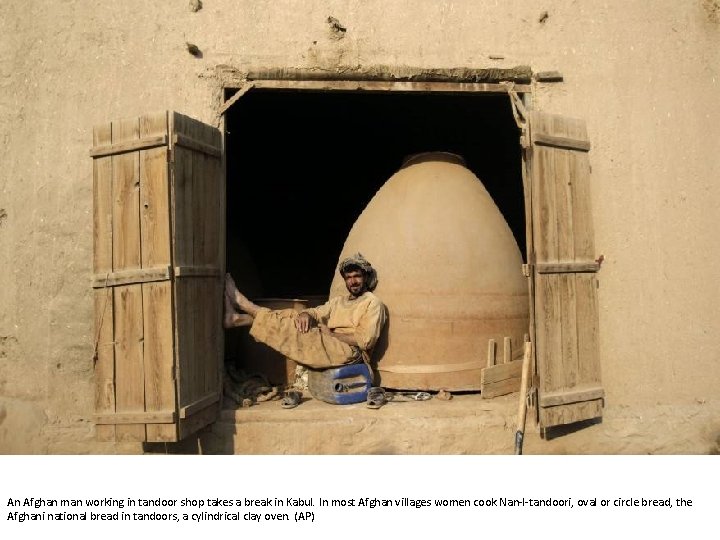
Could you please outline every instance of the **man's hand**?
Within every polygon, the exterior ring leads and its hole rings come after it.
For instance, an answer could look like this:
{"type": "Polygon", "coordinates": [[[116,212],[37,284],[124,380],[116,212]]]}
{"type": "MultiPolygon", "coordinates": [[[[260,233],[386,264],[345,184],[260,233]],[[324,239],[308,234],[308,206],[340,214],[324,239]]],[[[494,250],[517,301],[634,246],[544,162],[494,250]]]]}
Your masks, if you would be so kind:
{"type": "Polygon", "coordinates": [[[306,333],[313,327],[315,323],[314,319],[307,313],[300,313],[295,320],[295,325],[297,330],[301,333],[306,333]]]}

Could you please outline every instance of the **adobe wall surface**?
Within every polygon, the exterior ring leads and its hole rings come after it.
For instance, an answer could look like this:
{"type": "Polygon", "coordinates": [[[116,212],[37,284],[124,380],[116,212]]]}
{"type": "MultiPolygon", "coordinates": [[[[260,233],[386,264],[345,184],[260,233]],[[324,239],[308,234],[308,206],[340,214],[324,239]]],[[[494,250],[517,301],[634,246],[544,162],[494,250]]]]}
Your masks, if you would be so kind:
{"type": "MultiPolygon", "coordinates": [[[[720,84],[720,2],[716,0],[657,0],[650,8],[640,1],[512,0],[506,2],[379,0],[354,1],[205,0],[203,9],[192,13],[186,0],[102,2],[5,0],[0,6],[0,393],[0,453],[63,453],[138,452],[138,446],[93,443],[93,314],[90,284],[92,253],[92,164],[88,154],[95,123],[170,108],[210,123],[217,123],[223,75],[253,68],[299,68],[336,71],[375,66],[441,68],[531,66],[534,71],[559,70],[566,76],[563,83],[537,86],[534,101],[536,109],[586,118],[592,144],[592,201],[597,253],[605,256],[599,288],[602,366],[608,406],[627,410],[674,406],[689,426],[720,432],[720,426],[700,426],[701,411],[718,406],[720,383],[720,282],[717,278],[720,242],[716,229],[720,194],[720,110],[716,105],[720,84]],[[199,46],[201,59],[187,53],[186,41],[199,46]],[[327,17],[335,17],[346,30],[333,29],[327,17]]],[[[565,441],[567,451],[593,452],[592,441],[574,447],[571,434],[565,441]]],[[[684,452],[706,452],[707,445],[682,446],[684,452]]],[[[671,443],[654,451],[678,451],[671,443]]]]}

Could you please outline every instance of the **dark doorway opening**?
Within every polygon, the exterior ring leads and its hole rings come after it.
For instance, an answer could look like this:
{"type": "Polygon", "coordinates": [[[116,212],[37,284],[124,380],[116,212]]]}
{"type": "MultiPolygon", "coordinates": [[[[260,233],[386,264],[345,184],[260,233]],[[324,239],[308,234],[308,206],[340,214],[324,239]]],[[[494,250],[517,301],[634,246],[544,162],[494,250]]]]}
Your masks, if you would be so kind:
{"type": "MultiPolygon", "coordinates": [[[[227,268],[250,297],[298,298],[327,295],[341,250],[351,227],[375,193],[400,166],[405,156],[424,151],[445,151],[463,155],[469,168],[479,177],[505,217],[525,257],[525,223],[519,135],[507,94],[473,93],[430,93],[251,90],[226,112],[227,200],[227,268]]],[[[234,92],[228,89],[226,99],[234,92]]]]}

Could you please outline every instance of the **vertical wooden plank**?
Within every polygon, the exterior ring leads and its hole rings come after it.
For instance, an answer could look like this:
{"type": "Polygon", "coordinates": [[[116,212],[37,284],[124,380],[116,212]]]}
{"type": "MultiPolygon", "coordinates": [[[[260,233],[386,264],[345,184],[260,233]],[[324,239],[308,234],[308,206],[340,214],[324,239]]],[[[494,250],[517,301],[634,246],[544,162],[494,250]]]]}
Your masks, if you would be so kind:
{"type": "MultiPolygon", "coordinates": [[[[144,333],[144,379],[145,407],[148,412],[176,410],[174,380],[174,349],[171,286],[170,282],[142,284],[144,333]]],[[[170,217],[167,148],[162,147],[140,151],[140,183],[141,247],[143,268],[170,265],[170,217]]],[[[140,117],[140,137],[167,135],[167,113],[163,112],[140,117]]],[[[173,441],[177,439],[177,427],[173,424],[149,424],[146,428],[148,442],[173,441]]]]}
{"type": "MultiPolygon", "coordinates": [[[[141,255],[143,268],[158,266],[165,266],[170,264],[170,212],[169,203],[167,149],[162,147],[140,151],[140,197],[141,255]]],[[[166,113],[152,115],[147,115],[140,118],[140,137],[148,137],[167,134],[167,122],[166,113]]]]}
{"type": "MultiPolygon", "coordinates": [[[[116,373],[116,412],[120,413],[137,412],[145,412],[144,387],[142,293],[141,284],[114,288],[114,303],[115,311],[114,316],[116,333],[115,338],[116,373]]],[[[145,424],[116,425],[116,435],[118,441],[146,441],[145,424]]]]}
{"type": "MultiPolygon", "coordinates": [[[[573,208],[572,223],[574,231],[574,253],[576,260],[585,261],[594,260],[596,256],[594,244],[594,229],[592,221],[592,215],[590,185],[590,174],[589,157],[587,153],[575,152],[570,172],[573,186],[572,201],[573,208]]],[[[585,127],[582,125],[571,130],[570,136],[583,139],[587,137],[585,127]]]]}
{"type": "MultiPolygon", "coordinates": [[[[192,164],[192,172],[191,195],[194,235],[192,245],[192,259],[194,264],[199,266],[209,264],[206,249],[210,218],[208,204],[210,187],[206,163],[207,157],[203,152],[193,151],[191,156],[192,164]]],[[[206,366],[209,360],[210,347],[206,337],[209,313],[208,304],[210,300],[206,286],[208,280],[204,278],[191,278],[190,285],[194,301],[193,317],[194,353],[193,361],[194,375],[191,385],[191,397],[193,401],[201,398],[205,395],[206,377],[206,366]]],[[[203,142],[203,125],[199,122],[188,118],[185,124],[187,136],[194,141],[203,142]]]]}
{"type": "Polygon", "coordinates": [[[536,318],[539,322],[537,338],[540,378],[540,390],[549,391],[561,388],[564,382],[562,359],[562,319],[559,283],[559,276],[551,274],[539,275],[537,285],[538,297],[536,318]]]}
{"type": "Polygon", "coordinates": [[[222,359],[218,357],[218,353],[221,348],[219,341],[219,327],[216,321],[217,304],[221,295],[219,289],[219,278],[208,278],[206,281],[206,292],[205,296],[208,304],[205,319],[205,329],[207,353],[204,363],[204,369],[205,373],[204,378],[205,384],[203,394],[206,395],[211,392],[220,390],[217,383],[217,362],[222,359]]]}
{"type": "MultiPolygon", "coordinates": [[[[209,192],[212,188],[208,173],[207,158],[203,152],[194,151],[191,155],[192,165],[192,183],[191,194],[193,222],[195,234],[193,238],[192,249],[194,265],[206,265],[210,263],[206,248],[211,217],[209,210],[208,202],[211,195],[209,192]]],[[[203,143],[203,124],[192,120],[186,122],[188,136],[193,140],[203,143]]]]}
{"type": "MultiPolygon", "coordinates": [[[[139,152],[128,152],[112,156],[113,188],[113,270],[120,270],[134,268],[140,268],[141,262],[140,244],[139,183],[139,152]]],[[[117,143],[135,140],[139,138],[139,124],[137,119],[130,119],[112,123],[112,143],[117,143]]]]}
{"type": "MultiPolygon", "coordinates": [[[[93,159],[93,218],[94,224],[93,247],[94,260],[93,270],[95,274],[103,273],[112,271],[112,221],[113,215],[112,184],[113,180],[112,171],[112,156],[106,156],[93,159]]],[[[111,124],[104,125],[96,127],[93,132],[93,146],[99,146],[111,145],[111,124]]]]}
{"type": "MultiPolygon", "coordinates": [[[[144,388],[142,334],[142,292],[139,284],[114,288],[114,320],[116,327],[115,344],[116,378],[116,412],[144,412],[144,388]]],[[[139,152],[128,152],[112,156],[113,182],[113,271],[141,267],[139,195],[139,152]]],[[[112,122],[112,144],[139,139],[139,122],[137,118],[112,122]]],[[[118,441],[145,441],[145,429],[144,425],[116,425],[116,436],[118,441]]]]}
{"type": "Polygon", "coordinates": [[[178,407],[182,407],[192,403],[189,394],[189,381],[193,378],[192,367],[192,346],[194,341],[191,331],[191,314],[189,313],[191,305],[191,298],[188,292],[188,279],[176,279],[174,284],[175,290],[175,340],[176,386],[178,407]]]}
{"type": "Polygon", "coordinates": [[[216,347],[215,356],[217,364],[216,369],[216,384],[218,392],[222,392],[225,353],[224,332],[222,328],[224,277],[226,270],[226,236],[227,232],[226,219],[227,213],[226,206],[227,190],[226,185],[227,181],[226,177],[225,126],[226,116],[222,115],[220,128],[215,137],[218,145],[222,150],[222,157],[215,166],[219,168],[217,175],[219,183],[217,192],[219,209],[218,216],[219,220],[218,224],[219,240],[217,248],[217,259],[221,271],[216,296],[218,300],[218,304],[215,309],[216,347]]]}
{"type": "Polygon", "coordinates": [[[580,273],[575,275],[577,301],[578,355],[580,360],[579,365],[579,379],[584,383],[601,382],[601,370],[599,354],[598,327],[598,321],[599,317],[597,295],[597,279],[594,273],[580,273]]]}
{"type": "MultiPolygon", "coordinates": [[[[211,353],[207,356],[213,360],[208,366],[207,390],[221,393],[222,385],[222,374],[224,370],[224,334],[222,330],[222,321],[225,255],[224,251],[225,217],[225,210],[223,202],[225,197],[223,162],[222,158],[212,157],[208,164],[212,184],[210,204],[210,211],[212,215],[211,226],[209,232],[208,253],[211,264],[222,270],[216,279],[210,280],[210,291],[208,296],[211,301],[208,317],[210,324],[211,353]]],[[[208,144],[222,149],[223,143],[220,130],[210,126],[206,126],[208,144]]]]}
{"type": "MultiPolygon", "coordinates": [[[[202,187],[203,195],[203,241],[199,248],[199,255],[204,264],[221,268],[219,253],[220,235],[219,224],[221,219],[219,186],[220,182],[219,158],[206,154],[196,155],[195,159],[201,162],[202,177],[196,179],[202,187]]],[[[202,327],[202,341],[207,352],[202,359],[202,388],[201,392],[203,396],[215,391],[219,391],[217,376],[218,368],[217,362],[223,360],[220,356],[221,347],[217,315],[219,304],[222,296],[218,286],[221,281],[220,277],[202,279],[202,293],[204,301],[202,327]]],[[[197,122],[197,136],[202,143],[215,147],[220,147],[219,134],[213,127],[197,122]]]]}
{"type": "Polygon", "coordinates": [[[538,204],[534,205],[535,245],[537,261],[558,262],[557,218],[555,200],[555,184],[547,180],[554,177],[554,153],[546,148],[538,147],[536,151],[536,165],[534,191],[537,195],[538,204]]]}
{"type": "MultiPolygon", "coordinates": [[[[115,369],[114,334],[113,299],[112,288],[94,290],[94,307],[96,330],[96,351],[97,355],[95,363],[95,412],[99,414],[110,414],[115,412],[115,369]]],[[[100,441],[114,441],[116,437],[115,425],[96,425],[96,438],[100,441]]]]}
{"type": "MultiPolygon", "coordinates": [[[[114,331],[112,289],[99,289],[94,292],[94,310],[96,339],[95,380],[95,412],[104,414],[115,412],[115,384],[114,331]]],[[[112,156],[93,159],[93,217],[94,226],[93,273],[99,274],[112,272],[113,263],[112,248],[112,221],[113,213],[112,190],[112,156]]],[[[111,123],[94,128],[93,135],[93,146],[105,146],[111,144],[111,123]]],[[[99,441],[115,441],[115,425],[97,425],[96,436],[99,441]]]]}
{"type": "Polygon", "coordinates": [[[575,161],[572,151],[559,149],[555,149],[554,154],[555,207],[557,228],[557,244],[558,248],[557,257],[559,261],[574,261],[574,237],[572,196],[571,162],[575,161]]]}
{"type": "MultiPolygon", "coordinates": [[[[176,410],[174,379],[174,361],[173,338],[171,323],[172,314],[171,303],[171,282],[146,283],[142,285],[143,292],[144,348],[145,410],[149,412],[176,410]]],[[[146,429],[149,442],[177,441],[177,426],[173,424],[149,424],[146,429]]]]}
{"type": "Polygon", "coordinates": [[[561,355],[559,359],[562,366],[562,387],[571,387],[578,384],[579,367],[578,348],[577,302],[574,274],[559,274],[558,278],[560,286],[560,304],[562,308],[561,339],[561,355]]]}
{"type": "MultiPolygon", "coordinates": [[[[554,181],[555,169],[554,150],[549,148],[540,146],[533,146],[533,153],[532,181],[533,203],[532,208],[533,212],[534,246],[537,261],[550,262],[557,261],[558,252],[557,247],[557,217],[555,207],[555,185],[554,181]]],[[[551,120],[545,115],[534,115],[533,131],[544,133],[549,129],[548,124],[551,120]]]]}
{"type": "Polygon", "coordinates": [[[212,297],[213,289],[213,282],[214,278],[204,278],[200,280],[200,293],[203,297],[202,308],[202,320],[198,322],[201,327],[200,333],[202,346],[204,354],[200,355],[198,359],[201,365],[200,369],[201,373],[201,382],[199,388],[199,393],[202,397],[207,394],[214,379],[213,374],[215,368],[215,364],[213,356],[215,349],[215,345],[212,340],[213,305],[216,303],[216,299],[212,297]]]}
{"type": "Polygon", "coordinates": [[[494,339],[489,339],[488,341],[487,362],[486,367],[492,367],[495,365],[496,351],[496,343],[494,339]]]}
{"type": "MultiPolygon", "coordinates": [[[[173,171],[171,175],[171,200],[173,257],[175,266],[189,266],[193,265],[192,246],[194,237],[192,207],[192,155],[188,149],[176,145],[172,147],[173,159],[173,171]]],[[[195,375],[193,366],[194,348],[192,298],[187,279],[177,278],[175,282],[175,332],[176,354],[176,378],[178,407],[182,407],[191,403],[191,382],[195,375]]],[[[174,112],[169,115],[170,139],[176,133],[186,133],[186,117],[174,112]]]]}
{"type": "Polygon", "coordinates": [[[201,365],[200,364],[201,360],[198,352],[202,352],[202,343],[199,342],[199,330],[201,326],[199,322],[201,304],[202,300],[198,290],[198,280],[194,278],[189,278],[185,280],[185,286],[188,292],[190,309],[186,309],[186,317],[190,325],[188,329],[188,361],[190,366],[189,373],[191,373],[191,377],[188,381],[188,403],[196,400],[201,397],[200,393],[198,389],[200,378],[201,365]]]}
{"type": "MultiPolygon", "coordinates": [[[[174,262],[175,266],[192,266],[194,262],[193,255],[193,248],[195,232],[194,225],[192,180],[193,176],[192,167],[192,151],[180,146],[173,146],[174,163],[173,186],[173,226],[174,236],[173,240],[174,262]]],[[[183,133],[187,131],[186,125],[187,118],[177,113],[172,114],[173,123],[172,127],[176,132],[183,133]]]]}
{"type": "Polygon", "coordinates": [[[511,338],[506,336],[503,340],[503,364],[509,364],[512,360],[512,345],[511,338]]]}

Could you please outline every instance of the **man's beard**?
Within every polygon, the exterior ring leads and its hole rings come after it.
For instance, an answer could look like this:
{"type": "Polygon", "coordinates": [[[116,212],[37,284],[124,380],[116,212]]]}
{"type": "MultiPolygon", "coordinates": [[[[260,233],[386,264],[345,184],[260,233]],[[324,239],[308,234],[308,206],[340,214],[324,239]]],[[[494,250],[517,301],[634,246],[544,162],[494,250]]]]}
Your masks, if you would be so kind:
{"type": "Polygon", "coordinates": [[[363,285],[360,285],[358,290],[359,291],[355,292],[350,287],[346,285],[346,287],[350,295],[358,297],[362,295],[366,290],[365,284],[361,284],[363,285]]]}

